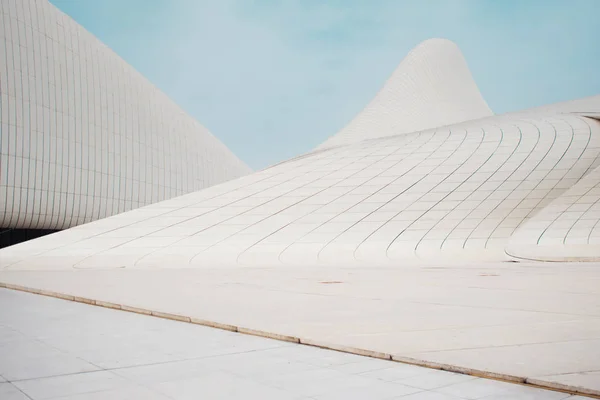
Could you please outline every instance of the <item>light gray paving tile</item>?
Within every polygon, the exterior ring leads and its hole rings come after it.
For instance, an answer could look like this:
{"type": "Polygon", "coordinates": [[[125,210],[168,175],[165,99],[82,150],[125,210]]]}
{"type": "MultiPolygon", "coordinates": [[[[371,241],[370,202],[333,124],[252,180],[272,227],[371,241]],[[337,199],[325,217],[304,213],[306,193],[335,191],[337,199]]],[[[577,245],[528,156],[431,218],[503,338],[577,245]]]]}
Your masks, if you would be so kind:
{"type": "Polygon", "coordinates": [[[152,346],[137,346],[132,343],[122,344],[118,346],[104,346],[90,350],[76,352],[78,356],[95,365],[104,369],[108,369],[165,362],[173,361],[181,359],[181,357],[164,353],[160,345],[152,346]]]}
{"type": "Polygon", "coordinates": [[[425,390],[429,390],[451,385],[456,383],[478,379],[472,376],[444,371],[432,369],[428,371],[413,377],[405,378],[396,381],[413,387],[421,388],[425,390]]]}
{"type": "Polygon", "coordinates": [[[281,348],[265,350],[265,354],[267,354],[278,357],[283,357],[287,359],[294,359],[301,360],[318,357],[325,354],[329,351],[327,350],[316,347],[308,346],[299,346],[294,345],[281,348]]]}
{"type": "Polygon", "coordinates": [[[484,379],[476,379],[447,386],[435,389],[436,392],[453,395],[467,399],[477,399],[488,398],[492,396],[506,396],[503,398],[511,398],[521,396],[521,398],[527,398],[528,395],[531,400],[556,400],[565,398],[565,394],[563,393],[544,390],[511,383],[484,379]]]}
{"type": "Polygon", "coordinates": [[[267,399],[295,399],[301,396],[290,393],[284,390],[264,385],[254,381],[223,372],[210,372],[201,377],[167,382],[149,386],[153,389],[171,398],[181,400],[195,400],[200,398],[221,399],[248,398],[267,399]]]}
{"type": "MultiPolygon", "coordinates": [[[[139,386],[127,386],[129,387],[124,387],[101,391],[71,395],[58,398],[58,399],[63,400],[131,400],[135,399],[152,400],[176,400],[173,398],[169,397],[150,389],[139,386]]],[[[196,397],[197,400],[200,397],[196,397]]]]}
{"type": "Polygon", "coordinates": [[[47,399],[81,394],[93,392],[109,390],[133,385],[128,380],[109,371],[100,371],[84,373],[72,374],[61,376],[45,378],[31,379],[13,382],[13,384],[29,396],[35,399],[47,399]]]}
{"type": "MultiPolygon", "coordinates": [[[[41,398],[50,398],[56,394],[79,400],[109,398],[141,398],[135,396],[182,398],[232,398],[237,397],[287,399],[310,396],[314,398],[366,398],[381,399],[420,394],[424,396],[442,396],[472,399],[488,396],[512,396],[520,400],[525,398],[556,400],[564,399],[562,393],[543,391],[534,388],[487,380],[414,366],[282,342],[283,347],[268,348],[275,341],[192,325],[81,305],[83,311],[63,313],[62,305],[70,303],[33,295],[26,295],[31,307],[27,316],[28,323],[19,322],[25,334],[31,335],[58,321],[73,338],[83,334],[92,344],[102,343],[95,353],[107,352],[111,361],[123,364],[143,360],[136,358],[142,352],[180,351],[195,341],[204,343],[206,349],[217,349],[219,354],[188,360],[177,359],[165,362],[160,357],[174,355],[164,353],[149,365],[119,367],[110,373],[118,377],[117,382],[107,378],[106,372],[93,372],[65,371],[66,376],[49,377],[18,382],[24,390],[41,398]],[[115,329],[102,329],[96,334],[81,326],[101,315],[103,325],[112,325],[115,329]],[[455,379],[472,379],[466,382],[454,383],[455,379]],[[233,348],[242,352],[225,354],[233,348]],[[421,389],[435,387],[434,391],[426,392],[421,389]],[[174,347],[169,344],[174,341],[182,342],[174,347]],[[126,362],[119,362],[119,351],[126,362]],[[238,338],[243,346],[235,347],[238,338]],[[481,383],[467,386],[472,381],[481,383]],[[144,385],[145,389],[134,385],[144,385]]],[[[15,347],[27,355],[21,365],[27,372],[35,369],[38,360],[56,356],[52,351],[39,358],[25,346],[31,340],[26,336],[17,336],[16,341],[23,344],[15,347]]],[[[0,323],[5,325],[15,318],[21,319],[20,313],[0,314],[0,323]]],[[[81,348],[80,342],[73,350],[73,355],[80,357],[90,350],[81,348]]],[[[5,296],[6,304],[18,304],[18,297],[5,296]]],[[[13,359],[19,361],[19,351],[13,351],[10,365],[14,367],[13,359]]],[[[60,345],[69,348],[67,339],[60,345]]],[[[49,350],[41,344],[40,351],[49,350]]]]}
{"type": "Polygon", "coordinates": [[[286,344],[282,342],[264,341],[266,342],[255,341],[249,342],[242,340],[238,342],[236,340],[216,341],[209,346],[199,345],[192,343],[188,346],[182,345],[172,348],[165,349],[168,353],[176,359],[186,359],[208,357],[231,355],[236,354],[261,351],[271,348],[276,348],[285,346],[286,344]]]}
{"type": "Polygon", "coordinates": [[[531,379],[531,383],[557,383],[574,387],[584,387],[590,389],[600,390],[600,371],[584,371],[586,372],[572,373],[538,377],[534,377],[531,379]]]}
{"type": "Polygon", "coordinates": [[[99,370],[99,367],[83,360],[67,354],[58,354],[54,355],[41,357],[21,357],[23,358],[12,357],[9,359],[0,359],[0,371],[5,378],[10,381],[45,377],[99,370]]]}
{"type": "Polygon", "coordinates": [[[321,387],[314,388],[314,393],[313,397],[320,400],[367,399],[379,400],[396,398],[414,393],[420,392],[420,389],[397,383],[383,381],[375,379],[354,376],[336,380],[323,382],[321,387]]]}
{"type": "Polygon", "coordinates": [[[434,391],[446,394],[453,395],[467,399],[478,399],[483,397],[506,392],[510,389],[512,385],[504,382],[483,380],[478,379],[465,382],[458,383],[437,389],[434,391]]]}
{"type": "Polygon", "coordinates": [[[362,360],[355,362],[331,366],[331,368],[344,373],[356,374],[360,374],[374,371],[379,370],[387,369],[394,366],[392,361],[383,360],[372,358],[366,357],[362,357],[362,360]]]}
{"type": "Polygon", "coordinates": [[[237,375],[253,377],[258,380],[264,381],[268,381],[271,377],[285,375],[318,369],[319,367],[299,361],[265,355],[263,351],[257,351],[247,353],[235,354],[218,357],[203,360],[209,363],[212,368],[217,368],[223,371],[229,372],[237,375]]]}
{"type": "Polygon", "coordinates": [[[270,386],[279,388],[299,396],[311,396],[326,391],[330,382],[347,379],[347,375],[331,369],[324,368],[281,375],[277,375],[267,378],[260,379],[270,386]]]}
{"type": "Polygon", "coordinates": [[[183,361],[178,361],[139,366],[114,369],[112,372],[117,375],[142,385],[158,383],[198,377],[209,372],[218,371],[218,367],[210,365],[212,360],[187,360],[183,361]]]}
{"type": "Polygon", "coordinates": [[[507,393],[488,396],[480,398],[482,400],[555,400],[572,399],[571,395],[563,393],[546,391],[540,391],[541,392],[533,393],[507,393]]]}
{"type": "Polygon", "coordinates": [[[385,369],[379,369],[359,374],[362,376],[369,377],[379,379],[385,381],[393,382],[408,378],[415,377],[426,374],[430,371],[426,368],[404,364],[397,364],[393,366],[385,369]]]}
{"type": "Polygon", "coordinates": [[[422,391],[417,393],[406,396],[399,397],[398,400],[402,399],[403,400],[464,400],[463,398],[452,395],[435,392],[429,391],[422,391]]]}
{"type": "Polygon", "coordinates": [[[365,359],[363,357],[352,354],[345,353],[334,351],[326,351],[321,353],[314,357],[303,358],[302,361],[308,364],[324,367],[330,367],[355,363],[361,362],[365,359]]]}
{"type": "Polygon", "coordinates": [[[18,388],[14,386],[10,383],[0,383],[0,399],[5,400],[30,400],[30,398],[21,392],[18,388]]]}
{"type": "MultiPolygon", "coordinates": [[[[14,342],[16,342],[25,338],[23,334],[17,331],[6,326],[0,326],[0,352],[5,344],[9,345],[14,342]]],[[[12,313],[16,312],[13,310],[5,310],[2,312],[0,312],[0,319],[3,319],[4,316],[8,316],[9,312],[12,313]]],[[[2,301],[2,297],[0,292],[0,302],[2,301]]]]}
{"type": "Polygon", "coordinates": [[[51,346],[42,342],[35,340],[23,335],[10,342],[7,342],[0,346],[0,358],[8,360],[15,358],[27,357],[28,358],[39,358],[56,356],[64,353],[51,346]]]}
{"type": "Polygon", "coordinates": [[[557,400],[570,399],[572,396],[566,393],[541,389],[535,387],[523,385],[509,385],[504,392],[484,397],[481,399],[490,400],[507,400],[511,399],[520,400],[557,400]]]}

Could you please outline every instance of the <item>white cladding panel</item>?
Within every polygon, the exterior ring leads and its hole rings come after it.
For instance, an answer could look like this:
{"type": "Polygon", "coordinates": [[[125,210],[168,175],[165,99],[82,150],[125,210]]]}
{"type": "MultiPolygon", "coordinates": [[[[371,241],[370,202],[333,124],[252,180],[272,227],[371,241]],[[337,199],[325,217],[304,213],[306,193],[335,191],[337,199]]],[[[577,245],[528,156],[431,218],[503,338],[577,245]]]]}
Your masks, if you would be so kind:
{"type": "Polygon", "coordinates": [[[45,0],[0,0],[0,156],[0,227],[62,229],[99,219],[207,187],[248,173],[249,169],[209,132],[113,52],[69,17],[45,0]]]}
{"type": "Polygon", "coordinates": [[[246,176],[201,190],[0,250],[4,265],[9,269],[253,267],[283,266],[398,267],[410,264],[510,260],[514,257],[538,260],[600,260],[600,192],[600,122],[592,117],[600,112],[599,96],[494,117],[483,101],[456,46],[445,40],[427,41],[409,54],[374,101],[353,122],[315,151],[246,176]]]}
{"type": "MultiPolygon", "coordinates": [[[[133,268],[243,266],[396,266],[425,262],[433,263],[508,260],[504,249],[512,236],[543,212],[572,187],[585,186],[587,196],[583,201],[597,227],[598,177],[589,173],[600,166],[600,122],[574,115],[533,115],[528,117],[505,115],[443,128],[393,136],[317,152],[220,185],[5,249],[0,254],[16,268],[103,268],[114,266],[133,268]]],[[[590,227],[586,244],[591,251],[600,247],[598,228],[590,227]]],[[[560,230],[566,238],[561,246],[571,246],[574,231],[560,230]]],[[[569,224],[575,226],[578,220],[589,217],[569,218],[569,224]]],[[[528,258],[543,259],[543,254],[528,254],[528,258]]],[[[520,257],[519,249],[510,255],[520,257]]]]}
{"type": "Polygon", "coordinates": [[[481,95],[457,44],[445,39],[430,39],[421,43],[406,56],[376,96],[349,124],[318,147],[319,149],[358,142],[362,140],[406,133],[449,125],[494,115],[481,95]]]}

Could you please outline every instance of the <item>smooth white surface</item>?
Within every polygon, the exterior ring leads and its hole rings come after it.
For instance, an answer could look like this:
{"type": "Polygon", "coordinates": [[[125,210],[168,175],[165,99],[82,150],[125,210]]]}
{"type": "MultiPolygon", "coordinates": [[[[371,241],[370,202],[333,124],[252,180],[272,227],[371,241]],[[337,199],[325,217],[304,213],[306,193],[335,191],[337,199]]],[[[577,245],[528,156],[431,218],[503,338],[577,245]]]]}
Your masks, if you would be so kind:
{"type": "Polygon", "coordinates": [[[320,149],[354,143],[364,140],[412,132],[449,125],[494,115],[482,97],[472,77],[468,67],[457,45],[447,39],[430,39],[421,43],[407,55],[376,96],[349,124],[318,147],[320,149]]]}
{"type": "Polygon", "coordinates": [[[511,238],[506,251],[510,254],[516,254],[521,257],[549,261],[577,260],[582,261],[600,261],[600,167],[596,167],[575,185],[522,225],[511,238]]]}
{"type": "MultiPolygon", "coordinates": [[[[4,282],[188,316],[320,341],[527,378],[573,383],[591,390],[599,390],[591,372],[600,371],[598,263],[523,264],[501,263],[514,257],[541,260],[554,258],[555,238],[564,244],[561,261],[594,260],[599,251],[597,172],[600,165],[600,122],[589,117],[600,111],[600,96],[501,116],[472,115],[474,120],[412,132],[374,115],[367,130],[353,129],[331,139],[340,142],[232,181],[0,250],[0,279],[4,282]],[[525,246],[510,246],[523,234],[525,246]],[[595,225],[579,229],[580,221],[595,225]],[[568,227],[553,224],[562,219],[568,227]]],[[[455,48],[444,41],[434,41],[419,49],[440,49],[439,72],[451,77],[453,69],[443,72],[445,58],[452,66],[457,59],[455,48]]],[[[413,69],[420,89],[407,96],[437,92],[438,81],[418,78],[420,69],[413,69]]]]}
{"type": "Polygon", "coordinates": [[[69,17],[45,0],[0,0],[0,228],[63,229],[194,191],[246,174],[251,171],[209,132],[113,52],[69,17]]]}
{"type": "Polygon", "coordinates": [[[381,91],[357,118],[317,150],[233,181],[25,243],[0,251],[0,267],[15,269],[124,268],[276,266],[395,266],[408,263],[455,263],[508,260],[512,257],[536,260],[591,261],[600,259],[599,171],[600,165],[600,121],[587,117],[600,110],[600,95],[499,116],[491,116],[475,85],[457,46],[447,40],[431,39],[416,47],[404,60],[381,91]],[[414,130],[437,125],[447,125],[434,129],[414,130]]]}
{"type": "Polygon", "coordinates": [[[0,271],[1,282],[178,315],[299,338],[330,346],[360,349],[430,362],[434,362],[527,379],[536,379],[542,384],[565,384],[600,394],[600,382],[590,373],[600,373],[600,263],[478,263],[473,265],[425,266],[418,268],[309,268],[305,266],[280,268],[177,268],[166,263],[162,269],[131,269],[127,268],[31,271],[0,271]]]}
{"type": "MultiPolygon", "coordinates": [[[[433,263],[506,260],[505,247],[514,232],[572,187],[598,183],[595,175],[582,179],[600,165],[600,122],[570,114],[534,114],[493,117],[443,128],[377,139],[309,154],[227,183],[0,250],[1,266],[12,269],[129,268],[273,266],[397,266],[427,262],[433,263]]],[[[589,241],[581,244],[588,255],[599,253],[600,224],[588,229],[589,241]]],[[[544,259],[544,247],[539,247],[540,254],[511,250],[511,256],[544,259]]],[[[584,202],[597,201],[598,195],[591,190],[584,202]]],[[[595,224],[599,218],[592,207],[588,215],[595,224]]],[[[564,259],[577,258],[578,252],[573,252],[564,259]]]]}
{"type": "Polygon", "coordinates": [[[582,397],[434,370],[228,332],[204,327],[89,306],[40,296],[0,289],[0,302],[7,307],[0,308],[0,372],[9,382],[0,383],[0,396],[3,400],[42,399],[80,400],[103,399],[236,399],[243,398],[272,400],[301,399],[325,400],[342,399],[382,399],[433,400],[487,399],[540,400],[584,399],[582,397]],[[87,372],[65,371],[58,362],[51,363],[58,355],[76,360],[87,372]],[[39,365],[47,365],[49,369],[41,370],[39,365]]]}
{"type": "Polygon", "coordinates": [[[345,128],[314,151],[240,179],[164,202],[159,201],[243,174],[247,170],[221,144],[88,33],[45,1],[3,2],[3,10],[7,75],[11,84],[3,86],[2,171],[0,201],[4,201],[4,219],[0,226],[57,228],[99,221],[0,251],[0,267],[20,269],[211,267],[300,265],[379,266],[419,263],[502,261],[512,257],[536,260],[591,261],[600,259],[599,169],[600,165],[600,121],[588,117],[600,112],[600,96],[577,100],[494,117],[480,95],[457,45],[442,39],[427,40],[411,51],[373,101],[345,128]],[[43,82],[25,87],[17,75],[43,82]],[[104,217],[150,203],[155,204],[109,218],[104,217]],[[26,50],[34,62],[15,62],[26,50]],[[38,68],[35,62],[39,56],[49,64],[38,68]],[[45,17],[48,23],[40,24],[36,17],[45,17]],[[52,103],[50,94],[63,96],[52,103]],[[568,192],[585,190],[585,196],[568,192]]]}

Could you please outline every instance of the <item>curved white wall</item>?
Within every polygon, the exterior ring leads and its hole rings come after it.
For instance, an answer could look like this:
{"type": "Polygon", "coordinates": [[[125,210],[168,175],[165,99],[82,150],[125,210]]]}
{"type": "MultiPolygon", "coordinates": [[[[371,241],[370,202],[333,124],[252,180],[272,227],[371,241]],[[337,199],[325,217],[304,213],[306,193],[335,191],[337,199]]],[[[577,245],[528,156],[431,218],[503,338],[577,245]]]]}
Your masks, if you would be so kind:
{"type": "Polygon", "coordinates": [[[393,73],[376,96],[349,124],[318,147],[320,149],[340,145],[355,143],[363,140],[411,132],[454,124],[465,121],[486,117],[493,115],[482,96],[457,45],[447,39],[430,39],[421,43],[408,54],[393,73]]]}
{"type": "MultiPolygon", "coordinates": [[[[522,225],[511,238],[506,249],[507,253],[516,257],[542,261],[600,261],[600,166],[588,173],[575,185],[522,225]]],[[[600,165],[597,158],[594,165],[600,165]]]]}
{"type": "Polygon", "coordinates": [[[0,155],[0,227],[61,229],[102,218],[204,188],[245,174],[251,171],[207,130],[186,114],[165,95],[92,35],[45,0],[0,0],[0,155]]]}
{"type": "MultiPolygon", "coordinates": [[[[336,144],[229,182],[4,249],[0,253],[8,269],[131,268],[317,266],[366,267],[383,266],[396,267],[427,262],[436,264],[510,260],[514,257],[542,260],[596,260],[600,241],[599,186],[600,156],[600,121],[583,116],[600,112],[600,96],[537,109],[482,118],[488,107],[477,100],[472,120],[436,128],[405,132],[401,126],[384,121],[375,118],[354,136],[340,133],[336,144]],[[554,252],[557,240],[564,244],[560,253],[554,252]]],[[[441,44],[441,57],[433,53],[439,76],[453,77],[455,53],[445,41],[441,44]]],[[[420,92],[409,91],[406,98],[440,91],[425,85],[440,85],[439,80],[423,80],[420,92]]],[[[425,106],[427,96],[414,100],[425,106]]],[[[412,71],[419,77],[423,71],[412,71]]]]}
{"type": "MultiPolygon", "coordinates": [[[[433,262],[506,261],[505,247],[521,226],[525,227],[571,188],[589,181],[597,184],[597,176],[588,174],[600,165],[600,122],[577,116],[533,114],[528,117],[508,115],[459,124],[449,127],[393,136],[334,148],[284,163],[236,180],[8,248],[0,253],[10,268],[106,268],[112,266],[136,268],[242,266],[402,266],[408,263],[433,262]]],[[[585,203],[598,202],[598,193],[589,191],[585,203]]],[[[597,248],[596,241],[586,244],[590,249],[597,248]]],[[[598,217],[595,212],[589,216],[597,223],[598,217]]]]}

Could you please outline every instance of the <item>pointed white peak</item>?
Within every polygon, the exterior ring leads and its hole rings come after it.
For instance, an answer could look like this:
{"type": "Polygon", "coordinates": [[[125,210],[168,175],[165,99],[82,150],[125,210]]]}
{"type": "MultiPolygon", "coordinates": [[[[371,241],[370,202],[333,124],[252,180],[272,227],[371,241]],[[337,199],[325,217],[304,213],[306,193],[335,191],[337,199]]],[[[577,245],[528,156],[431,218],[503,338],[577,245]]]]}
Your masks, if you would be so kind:
{"type": "Polygon", "coordinates": [[[492,112],[481,95],[473,79],[466,62],[457,45],[447,39],[430,39],[421,43],[408,54],[391,76],[377,95],[346,127],[319,146],[319,149],[358,142],[363,140],[423,130],[491,116],[492,112]]]}

